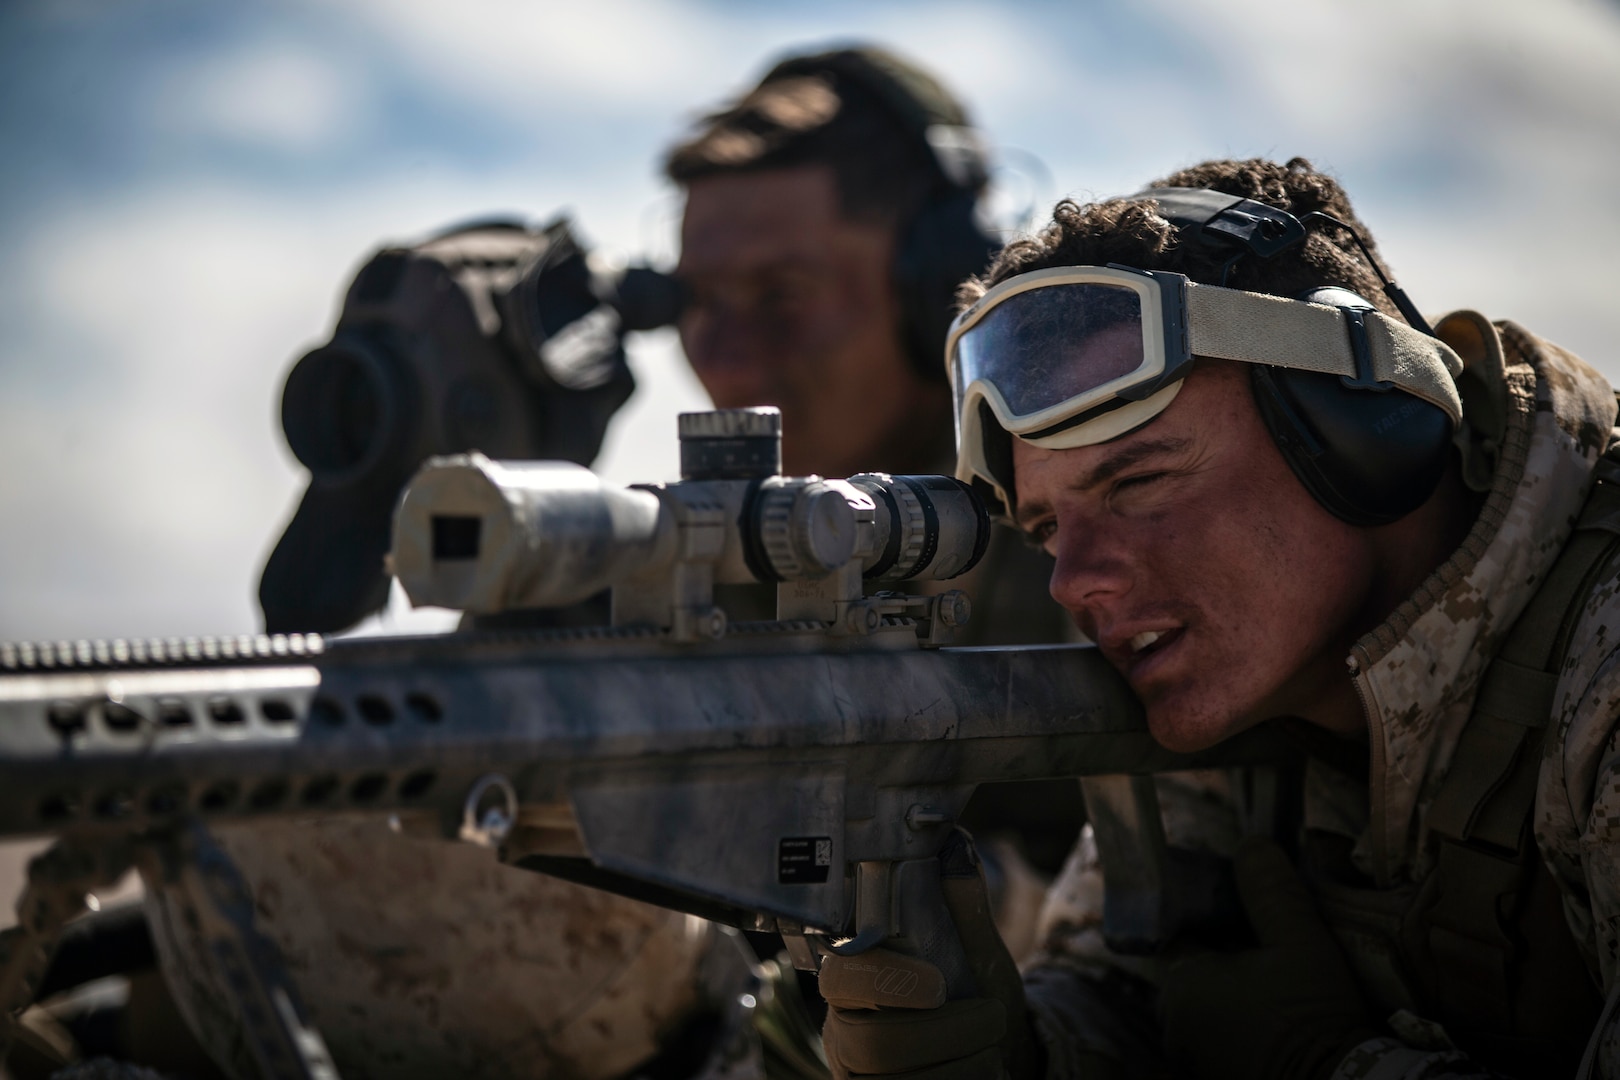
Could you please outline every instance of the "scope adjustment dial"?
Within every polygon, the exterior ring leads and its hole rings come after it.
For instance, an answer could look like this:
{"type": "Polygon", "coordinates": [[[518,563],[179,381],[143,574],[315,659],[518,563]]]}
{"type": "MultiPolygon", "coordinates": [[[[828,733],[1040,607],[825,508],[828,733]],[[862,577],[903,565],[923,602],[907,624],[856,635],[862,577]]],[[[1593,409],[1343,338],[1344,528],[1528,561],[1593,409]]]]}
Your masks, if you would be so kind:
{"type": "Polygon", "coordinates": [[[852,560],[857,542],[857,514],[845,494],[816,476],[765,484],[759,492],[756,517],[760,547],[774,572],[782,580],[803,580],[823,577],[852,560]]]}

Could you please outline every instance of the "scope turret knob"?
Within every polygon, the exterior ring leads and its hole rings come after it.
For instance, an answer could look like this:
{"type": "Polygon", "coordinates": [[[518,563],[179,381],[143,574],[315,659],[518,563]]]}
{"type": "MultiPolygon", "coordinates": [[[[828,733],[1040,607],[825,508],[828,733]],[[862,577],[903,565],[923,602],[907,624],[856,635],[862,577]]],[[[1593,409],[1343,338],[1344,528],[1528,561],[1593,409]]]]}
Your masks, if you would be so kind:
{"type": "Polygon", "coordinates": [[[754,479],[779,475],[781,470],[781,415],[776,407],[715,410],[680,414],[677,421],[681,458],[682,480],[754,479]]]}
{"type": "Polygon", "coordinates": [[[857,536],[857,515],[845,494],[814,476],[797,481],[762,488],[758,497],[757,524],[760,546],[774,573],[782,580],[814,579],[824,576],[853,559],[857,536]]]}

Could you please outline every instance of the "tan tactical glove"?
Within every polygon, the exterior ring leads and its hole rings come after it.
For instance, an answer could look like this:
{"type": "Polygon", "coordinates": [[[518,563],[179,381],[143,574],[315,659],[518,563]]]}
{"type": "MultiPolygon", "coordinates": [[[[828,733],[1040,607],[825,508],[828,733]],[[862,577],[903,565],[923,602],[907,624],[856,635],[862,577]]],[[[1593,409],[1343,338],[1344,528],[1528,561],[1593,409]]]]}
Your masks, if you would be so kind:
{"type": "Polygon", "coordinates": [[[1314,1080],[1327,1077],[1353,1046],[1378,1033],[1338,944],[1316,909],[1302,881],[1276,843],[1258,838],[1244,841],[1234,857],[1237,885],[1260,948],[1232,953],[1199,953],[1170,964],[1161,982],[1160,1007],[1167,1053],[1189,1075],[1205,1080],[1314,1080]]]}
{"type": "Polygon", "coordinates": [[[979,997],[946,1002],[943,974],[928,962],[879,948],[851,957],[832,956],[823,961],[819,979],[830,1010],[822,1032],[833,1080],[855,1077],[891,1077],[904,1073],[907,1080],[1000,1080],[1004,1073],[1013,1080],[1037,1080],[1042,1070],[1040,1054],[1025,1007],[1022,979],[995,927],[982,874],[941,879],[946,904],[963,944],[979,997]]]}

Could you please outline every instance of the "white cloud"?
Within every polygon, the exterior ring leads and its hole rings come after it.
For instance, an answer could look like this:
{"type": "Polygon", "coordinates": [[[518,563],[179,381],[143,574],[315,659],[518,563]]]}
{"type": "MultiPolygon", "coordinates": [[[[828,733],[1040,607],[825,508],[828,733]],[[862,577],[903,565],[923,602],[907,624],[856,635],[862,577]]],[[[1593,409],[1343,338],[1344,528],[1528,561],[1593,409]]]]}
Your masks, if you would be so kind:
{"type": "Polygon", "coordinates": [[[712,16],[700,6],[643,0],[597,0],[591,4],[533,3],[522,0],[463,0],[452,5],[434,0],[361,0],[350,9],[361,12],[368,31],[393,44],[417,77],[442,85],[457,95],[479,95],[501,110],[520,111],[535,107],[574,112],[592,112],[607,108],[633,109],[682,107],[705,92],[717,75],[724,79],[742,53],[731,52],[739,36],[739,21],[712,16]]]}
{"type": "Polygon", "coordinates": [[[1187,97],[1187,107],[1205,123],[1216,122],[1230,134],[1284,144],[1290,139],[1324,142],[1344,157],[1373,157],[1418,144],[1441,156],[1463,143],[1510,176],[1516,164],[1535,161],[1550,133],[1568,151],[1601,153],[1612,161],[1620,149],[1620,17],[1612,8],[1579,0],[1525,4],[1507,0],[1369,0],[1302,3],[1262,0],[1190,5],[1167,0],[1151,0],[1165,33],[1200,43],[1219,83],[1187,97]],[[1593,143],[1588,148],[1568,145],[1580,131],[1593,143]]]}
{"type": "Polygon", "coordinates": [[[751,82],[775,56],[787,50],[857,40],[878,42],[923,60],[977,104],[1008,109],[1044,103],[1051,91],[1086,75],[1074,69],[1038,16],[1017,6],[985,3],[893,4],[845,9],[833,20],[812,5],[713,6],[687,0],[600,0],[590,5],[494,0],[468,0],[452,5],[433,0],[362,0],[354,6],[367,32],[390,44],[417,77],[459,97],[473,97],[492,110],[518,115],[537,107],[582,116],[615,113],[654,116],[671,125],[669,133],[751,82]]]}
{"type": "Polygon", "coordinates": [[[289,39],[247,44],[224,54],[184,63],[157,83],[151,102],[153,121],[158,128],[292,153],[309,153],[333,146],[364,122],[371,103],[363,79],[343,63],[310,44],[289,39]]]}

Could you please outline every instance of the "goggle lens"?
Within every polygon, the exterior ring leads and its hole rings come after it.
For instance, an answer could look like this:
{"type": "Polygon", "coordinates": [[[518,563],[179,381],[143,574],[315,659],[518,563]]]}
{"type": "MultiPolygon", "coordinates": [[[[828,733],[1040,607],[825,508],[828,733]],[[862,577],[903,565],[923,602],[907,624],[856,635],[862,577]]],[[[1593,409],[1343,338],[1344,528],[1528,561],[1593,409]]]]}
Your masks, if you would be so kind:
{"type": "Polygon", "coordinates": [[[1013,418],[1029,417],[1062,402],[1074,400],[1140,373],[1146,362],[1141,296],[1134,289],[1117,285],[1088,283],[1031,289],[1005,298],[958,338],[953,355],[955,388],[959,398],[974,382],[985,381],[996,388],[1013,418]]]}

